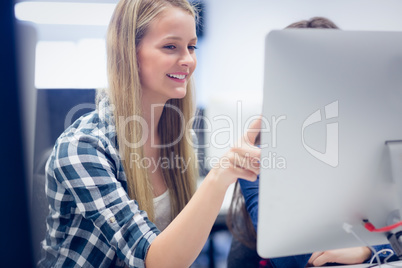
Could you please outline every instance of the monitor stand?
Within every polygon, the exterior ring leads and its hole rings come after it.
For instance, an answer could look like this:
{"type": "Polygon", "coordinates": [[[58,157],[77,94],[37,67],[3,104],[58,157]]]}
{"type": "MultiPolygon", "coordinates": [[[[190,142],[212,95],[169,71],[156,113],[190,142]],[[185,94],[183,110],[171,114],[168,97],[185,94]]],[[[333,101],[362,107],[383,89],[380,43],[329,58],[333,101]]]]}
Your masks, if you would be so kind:
{"type": "MultiPolygon", "coordinates": [[[[402,220],[401,214],[402,216],[402,140],[398,140],[396,141],[387,141],[385,143],[389,150],[390,156],[391,168],[391,172],[394,183],[397,188],[399,213],[399,217],[398,221],[402,220]]],[[[402,232],[399,227],[396,231],[388,235],[388,239],[396,255],[401,259],[402,257],[402,232]]]]}

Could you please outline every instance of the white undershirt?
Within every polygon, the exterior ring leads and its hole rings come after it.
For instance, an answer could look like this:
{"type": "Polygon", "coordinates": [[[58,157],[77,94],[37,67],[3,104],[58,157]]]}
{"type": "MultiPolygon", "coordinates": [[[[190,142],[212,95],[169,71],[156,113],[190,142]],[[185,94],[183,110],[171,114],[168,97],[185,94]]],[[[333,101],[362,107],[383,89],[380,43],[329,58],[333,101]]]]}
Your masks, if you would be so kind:
{"type": "Polygon", "coordinates": [[[172,221],[171,217],[171,213],[170,198],[169,190],[167,190],[161,195],[153,199],[155,216],[155,220],[154,222],[160,231],[163,231],[170,223],[172,221]]]}

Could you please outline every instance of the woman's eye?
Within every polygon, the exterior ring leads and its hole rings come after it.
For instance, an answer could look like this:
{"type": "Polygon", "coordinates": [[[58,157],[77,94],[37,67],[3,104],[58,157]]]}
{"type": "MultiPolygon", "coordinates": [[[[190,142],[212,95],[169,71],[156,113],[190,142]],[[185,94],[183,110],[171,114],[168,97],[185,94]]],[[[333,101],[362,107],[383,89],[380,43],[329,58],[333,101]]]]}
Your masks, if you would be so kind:
{"type": "Polygon", "coordinates": [[[190,50],[194,50],[199,49],[195,46],[188,46],[189,51],[190,50]]]}
{"type": "Polygon", "coordinates": [[[173,45],[167,45],[165,46],[164,47],[164,48],[169,49],[173,49],[177,48],[173,45]]]}

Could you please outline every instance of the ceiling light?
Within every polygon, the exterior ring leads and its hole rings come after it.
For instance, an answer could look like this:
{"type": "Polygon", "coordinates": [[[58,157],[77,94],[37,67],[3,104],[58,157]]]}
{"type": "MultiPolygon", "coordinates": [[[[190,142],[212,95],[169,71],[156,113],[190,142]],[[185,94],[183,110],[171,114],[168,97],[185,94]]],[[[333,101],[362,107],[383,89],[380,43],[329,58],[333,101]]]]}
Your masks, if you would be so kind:
{"type": "Polygon", "coordinates": [[[94,25],[107,26],[113,13],[116,4],[98,3],[78,3],[56,2],[22,2],[15,5],[15,14],[17,19],[26,21],[30,21],[39,24],[51,24],[74,25],[94,25]]]}

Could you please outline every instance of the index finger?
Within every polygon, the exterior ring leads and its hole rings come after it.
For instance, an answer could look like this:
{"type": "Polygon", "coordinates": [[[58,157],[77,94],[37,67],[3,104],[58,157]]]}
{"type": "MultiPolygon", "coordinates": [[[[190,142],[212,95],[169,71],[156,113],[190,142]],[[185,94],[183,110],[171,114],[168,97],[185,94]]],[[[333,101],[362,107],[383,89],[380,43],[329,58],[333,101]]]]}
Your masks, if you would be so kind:
{"type": "Polygon", "coordinates": [[[251,122],[243,137],[243,140],[250,145],[254,145],[257,137],[258,135],[261,131],[261,116],[258,117],[258,118],[251,122]]]}

